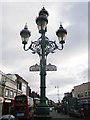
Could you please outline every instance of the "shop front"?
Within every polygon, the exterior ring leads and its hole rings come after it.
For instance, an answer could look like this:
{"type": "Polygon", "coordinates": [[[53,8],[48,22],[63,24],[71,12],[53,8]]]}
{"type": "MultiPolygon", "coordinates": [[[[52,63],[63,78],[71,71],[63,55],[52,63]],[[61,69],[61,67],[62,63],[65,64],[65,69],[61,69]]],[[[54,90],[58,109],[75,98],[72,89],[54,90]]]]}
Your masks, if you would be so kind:
{"type": "Polygon", "coordinates": [[[4,98],[2,97],[0,97],[0,116],[2,116],[2,108],[4,100],[4,98]]]}
{"type": "Polygon", "coordinates": [[[5,99],[3,102],[2,111],[2,115],[8,114],[12,114],[13,116],[14,112],[14,100],[12,99],[5,99]]]}

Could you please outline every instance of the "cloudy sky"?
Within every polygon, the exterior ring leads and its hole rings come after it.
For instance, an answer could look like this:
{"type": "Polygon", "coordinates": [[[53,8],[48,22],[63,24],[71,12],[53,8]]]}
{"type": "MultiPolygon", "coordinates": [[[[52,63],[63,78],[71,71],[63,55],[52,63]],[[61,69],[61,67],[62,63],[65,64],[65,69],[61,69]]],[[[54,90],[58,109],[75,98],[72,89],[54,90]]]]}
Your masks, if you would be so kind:
{"type": "Polygon", "coordinates": [[[39,64],[39,57],[37,54],[33,55],[31,50],[24,52],[20,36],[20,32],[23,28],[26,22],[31,33],[31,36],[29,42],[27,46],[28,48],[30,41],[34,41],[36,40],[40,37],[35,20],[38,15],[38,13],[41,9],[44,6],[49,13],[48,24],[48,30],[46,34],[46,35],[50,40],[54,40],[58,41],[56,34],[57,29],[59,28],[60,22],[62,22],[63,27],[67,30],[68,34],[67,35],[66,42],[64,46],[64,49],[61,51],[55,50],[57,51],[53,54],[48,54],[47,64],[50,63],[57,66],[57,71],[51,71],[47,72],[46,81],[46,88],[47,86],[46,93],[47,97],[55,101],[57,101],[58,97],[57,96],[57,88],[55,88],[55,86],[59,87],[59,89],[60,101],[63,97],[65,92],[70,92],[76,84],[77,85],[78,85],[88,81],[88,0],[78,0],[78,2],[74,0],[72,2],[68,0],[68,1],[63,2],[59,0],[55,0],[56,2],[49,0],[48,1],[44,0],[44,2],[39,0],[38,2],[34,1],[23,0],[21,1],[15,2],[17,0],[12,0],[13,2],[11,2],[8,0],[3,0],[3,3],[1,0],[0,5],[0,62],[0,70],[5,73],[18,74],[28,81],[30,86],[32,90],[36,91],[38,94],[40,91],[40,77],[39,72],[31,72],[29,71],[29,67],[36,64],[36,63],[39,64]]]}

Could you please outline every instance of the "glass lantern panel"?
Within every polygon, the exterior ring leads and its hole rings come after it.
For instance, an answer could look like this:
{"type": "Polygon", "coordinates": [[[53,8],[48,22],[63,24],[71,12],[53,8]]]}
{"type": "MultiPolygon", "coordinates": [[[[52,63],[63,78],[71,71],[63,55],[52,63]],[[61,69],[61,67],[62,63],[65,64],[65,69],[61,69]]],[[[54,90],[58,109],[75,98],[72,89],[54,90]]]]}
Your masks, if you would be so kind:
{"type": "Polygon", "coordinates": [[[45,30],[46,28],[47,23],[43,20],[41,21],[39,21],[38,24],[38,29],[41,30],[45,30]]]}
{"type": "Polygon", "coordinates": [[[62,33],[64,34],[60,34],[59,33],[58,38],[60,41],[64,40],[64,42],[66,38],[66,34],[62,33]]]}
{"type": "Polygon", "coordinates": [[[27,37],[22,37],[22,43],[25,41],[27,43],[29,39],[29,37],[25,38],[27,37]]]}

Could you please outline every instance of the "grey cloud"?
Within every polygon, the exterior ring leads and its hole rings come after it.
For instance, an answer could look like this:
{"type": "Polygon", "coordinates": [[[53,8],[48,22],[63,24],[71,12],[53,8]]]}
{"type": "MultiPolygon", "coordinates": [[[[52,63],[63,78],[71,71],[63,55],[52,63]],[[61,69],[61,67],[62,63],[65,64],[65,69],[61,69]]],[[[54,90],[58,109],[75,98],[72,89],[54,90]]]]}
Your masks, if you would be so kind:
{"type": "MultiPolygon", "coordinates": [[[[87,8],[88,10],[88,4],[86,3],[77,3],[79,2],[73,3],[61,3],[59,2],[55,3],[51,2],[51,3],[46,2],[45,4],[45,8],[49,11],[50,11],[51,15],[49,15],[49,20],[47,36],[50,37],[50,40],[57,40],[55,33],[59,26],[60,21],[63,20],[62,22],[63,24],[67,22],[71,24],[66,27],[68,34],[65,46],[63,51],[57,51],[53,54],[50,54],[47,59],[47,63],[55,64],[55,65],[59,67],[59,71],[53,72],[47,72],[47,77],[46,81],[47,85],[47,94],[50,95],[51,89],[53,89],[54,85],[60,85],[61,89],[62,89],[68,92],[68,90],[73,88],[73,85],[79,84],[79,83],[83,82],[82,76],[86,76],[87,71],[86,67],[88,62],[84,63],[84,59],[86,60],[88,59],[83,57],[82,56],[82,60],[77,59],[74,62],[74,58],[79,58],[77,57],[83,55],[87,54],[88,50],[87,48],[88,46],[88,22],[87,24],[88,17],[88,13],[87,8]],[[80,69],[75,69],[80,65],[84,66],[82,68],[83,70],[79,72],[80,69]],[[71,64],[71,60],[72,62],[72,67],[71,64]],[[68,89],[65,88],[68,87],[68,89]]],[[[23,77],[28,80],[28,81],[30,85],[33,90],[39,91],[40,84],[40,79],[39,72],[35,73],[30,73],[29,70],[29,66],[39,63],[39,59],[38,55],[32,55],[31,51],[25,52],[24,52],[20,38],[20,30],[23,29],[25,23],[27,22],[32,35],[30,39],[31,40],[37,40],[37,38],[41,36],[38,33],[37,27],[35,22],[36,16],[37,16],[39,11],[42,7],[42,3],[38,2],[39,3],[30,3],[32,2],[26,3],[28,2],[20,3],[11,3],[7,2],[9,3],[3,3],[2,14],[3,14],[2,19],[3,20],[2,27],[2,53],[0,53],[2,57],[3,66],[4,66],[2,70],[6,72],[7,73],[9,72],[18,73],[23,77]],[[35,87],[37,82],[39,87],[35,87]]],[[[52,96],[56,94],[52,93],[52,96]]]]}

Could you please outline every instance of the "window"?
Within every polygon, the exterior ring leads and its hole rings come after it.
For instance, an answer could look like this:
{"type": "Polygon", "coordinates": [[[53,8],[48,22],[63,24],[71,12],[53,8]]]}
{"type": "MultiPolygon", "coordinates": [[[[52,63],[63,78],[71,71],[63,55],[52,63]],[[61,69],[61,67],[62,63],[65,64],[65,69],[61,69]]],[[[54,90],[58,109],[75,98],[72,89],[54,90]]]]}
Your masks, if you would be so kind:
{"type": "Polygon", "coordinates": [[[27,97],[22,95],[23,96],[16,96],[15,100],[16,102],[17,103],[26,103],[27,99],[27,97]]]}
{"type": "Polygon", "coordinates": [[[21,111],[19,112],[23,111],[26,111],[27,107],[26,109],[26,106],[16,106],[15,109],[15,111],[21,111]]]}
{"type": "Polygon", "coordinates": [[[13,91],[10,91],[10,97],[13,97],[13,91]]]}
{"type": "Polygon", "coordinates": [[[78,93],[78,98],[79,98],[83,97],[83,93],[78,93]]]}
{"type": "Polygon", "coordinates": [[[81,97],[83,97],[83,93],[81,93],[81,97]]]}
{"type": "Polygon", "coordinates": [[[9,91],[10,90],[6,89],[5,94],[6,97],[10,96],[9,95],[9,91]]]}
{"type": "Polygon", "coordinates": [[[85,96],[88,96],[88,92],[86,90],[85,92],[85,96]]]}
{"type": "Polygon", "coordinates": [[[28,109],[30,112],[34,109],[32,107],[28,107],[28,109]]]}
{"type": "Polygon", "coordinates": [[[88,96],[90,96],[90,91],[88,91],[88,96]]]}
{"type": "Polygon", "coordinates": [[[14,91],[14,96],[15,98],[16,94],[14,91]]]}
{"type": "Polygon", "coordinates": [[[78,97],[80,97],[80,94],[78,94],[78,97]]]}
{"type": "Polygon", "coordinates": [[[25,95],[26,92],[26,85],[22,83],[22,90],[25,95]]]}
{"type": "Polygon", "coordinates": [[[19,83],[18,85],[18,89],[21,90],[22,90],[22,83],[19,83]]]}

